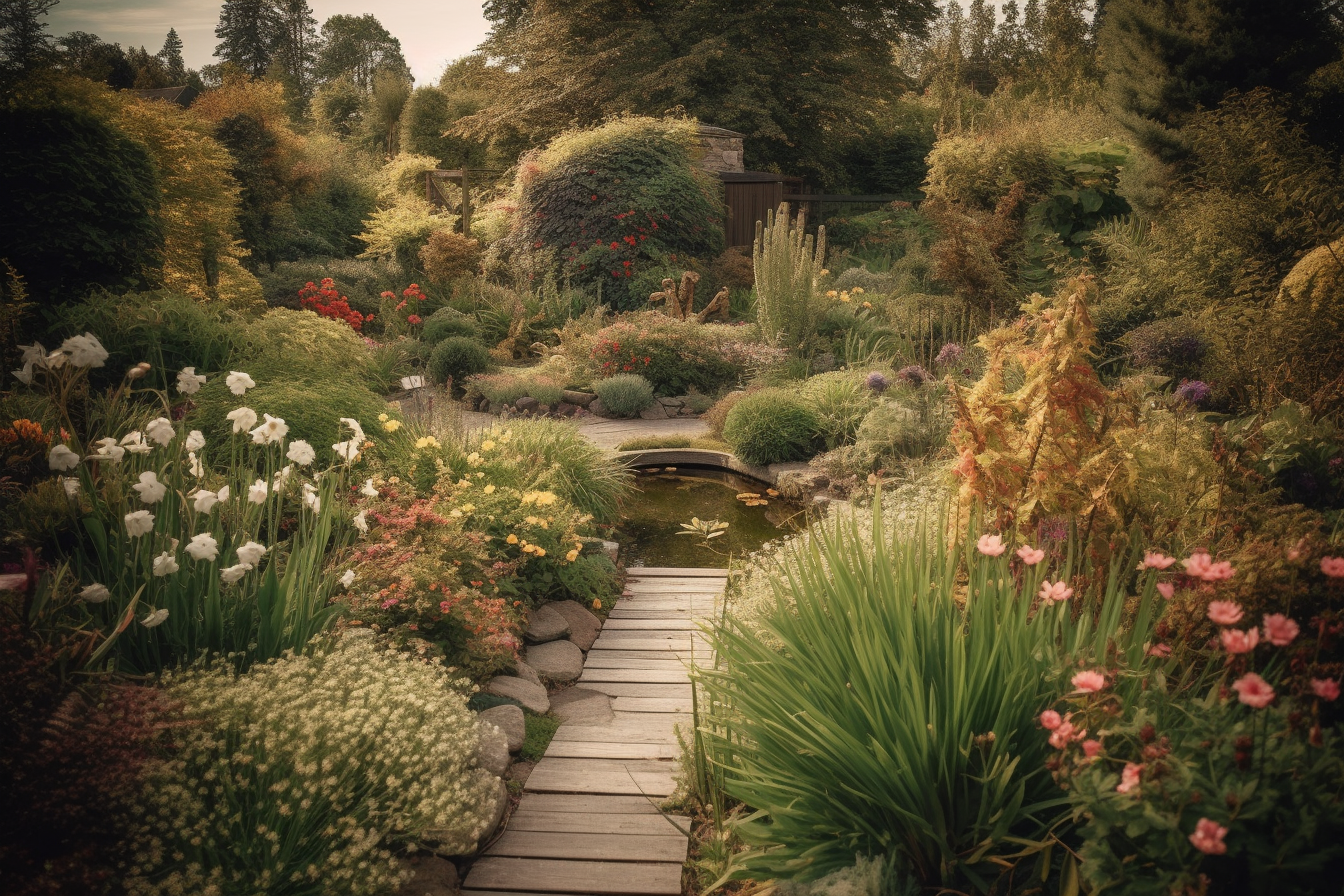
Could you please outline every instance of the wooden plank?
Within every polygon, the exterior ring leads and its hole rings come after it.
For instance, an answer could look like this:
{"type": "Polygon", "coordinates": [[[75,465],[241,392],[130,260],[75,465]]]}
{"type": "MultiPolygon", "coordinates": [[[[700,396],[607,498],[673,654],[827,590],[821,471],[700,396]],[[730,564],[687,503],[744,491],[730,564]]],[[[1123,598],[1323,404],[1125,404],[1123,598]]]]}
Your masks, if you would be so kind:
{"type": "Polygon", "coordinates": [[[631,834],[596,835],[579,833],[518,831],[508,830],[485,851],[485,855],[511,856],[616,862],[684,862],[688,851],[688,842],[686,837],[668,828],[672,832],[655,835],[631,834]]]}
{"type": "Polygon", "coordinates": [[[699,631],[699,624],[688,618],[629,618],[619,617],[607,619],[603,627],[603,631],[639,630],[688,631],[699,631]]]}
{"type": "Polygon", "coordinates": [[[598,814],[605,816],[626,815],[660,815],[657,806],[657,800],[651,801],[641,796],[546,794],[525,792],[516,811],[521,813],[532,812],[598,814]]]}
{"type": "Polygon", "coordinates": [[[595,655],[590,653],[586,659],[585,670],[614,669],[657,671],[685,671],[688,666],[679,659],[658,655],[653,657],[637,652],[610,650],[602,650],[595,655]],[[621,654],[634,653],[634,656],[625,656],[621,654]]]}
{"type": "Polygon", "coordinates": [[[595,741],[571,741],[556,739],[550,742],[545,753],[547,757],[562,758],[644,759],[648,760],[679,759],[681,752],[680,746],[673,740],[649,743],[614,743],[595,741]]]}
{"type": "Polygon", "coordinates": [[[704,640],[706,636],[696,628],[670,629],[648,628],[634,628],[604,627],[599,637],[618,640],[627,639],[661,639],[680,640],[688,642],[695,640],[704,640]]]}
{"type": "Polygon", "coordinates": [[[652,618],[689,619],[692,614],[692,608],[688,606],[676,606],[659,609],[646,607],[641,603],[633,602],[614,606],[608,615],[608,621],[615,619],[648,619],[652,618]]]}
{"type": "Polygon", "coordinates": [[[598,794],[669,796],[675,791],[676,764],[669,761],[586,759],[567,759],[544,757],[532,770],[526,783],[527,789],[534,792],[592,793],[598,794]]]}
{"type": "Polygon", "coordinates": [[[627,570],[628,576],[632,578],[639,577],[709,577],[726,578],[727,570],[723,568],[706,568],[684,567],[671,568],[657,567],[635,567],[627,570]]]}
{"type": "Polygon", "coordinates": [[[681,683],[688,680],[688,670],[679,662],[675,668],[654,669],[601,668],[586,666],[579,679],[580,684],[628,682],[643,683],[681,683]]]}
{"type": "MultiPolygon", "coordinates": [[[[692,640],[674,640],[651,638],[612,638],[600,635],[589,651],[619,650],[625,652],[659,652],[681,655],[690,658],[692,640]]],[[[701,641],[697,651],[702,654],[706,653],[708,648],[701,641]]]]}
{"type": "Polygon", "coordinates": [[[691,698],[689,694],[683,698],[625,697],[617,697],[612,700],[613,711],[653,713],[690,713],[693,707],[691,698]]]}
{"type": "Polygon", "coordinates": [[[691,714],[685,714],[623,713],[621,721],[598,726],[578,725],[562,725],[554,737],[563,742],[638,743],[655,743],[676,744],[675,726],[679,725],[688,730],[693,724],[691,714]],[[624,721],[630,719],[638,721],[624,721]]]}
{"type": "Polygon", "coordinates": [[[642,683],[620,682],[586,682],[585,688],[613,696],[634,697],[690,698],[692,690],[688,680],[684,679],[678,683],[642,683]]]}
{"type": "Polygon", "coordinates": [[[676,815],[620,814],[524,811],[521,806],[508,820],[508,831],[540,831],[544,832],[642,835],[680,834],[690,829],[690,818],[676,815]]]}
{"type": "Polygon", "coordinates": [[[619,863],[491,856],[475,862],[464,883],[466,888],[477,890],[526,892],[529,888],[543,883],[548,892],[604,896],[622,894],[626,896],[681,896],[681,863],[619,863]]]}

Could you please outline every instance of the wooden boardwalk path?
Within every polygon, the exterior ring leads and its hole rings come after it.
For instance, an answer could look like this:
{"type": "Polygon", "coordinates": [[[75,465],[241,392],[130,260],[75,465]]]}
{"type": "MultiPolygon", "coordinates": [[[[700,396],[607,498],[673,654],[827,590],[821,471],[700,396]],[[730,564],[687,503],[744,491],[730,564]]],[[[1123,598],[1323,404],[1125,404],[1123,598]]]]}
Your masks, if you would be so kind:
{"type": "Polygon", "coordinates": [[[687,668],[693,652],[699,658],[707,649],[697,624],[713,615],[727,578],[725,569],[631,569],[626,588],[588,654],[578,686],[611,696],[612,719],[598,723],[569,722],[561,725],[543,757],[528,777],[520,803],[503,833],[474,864],[464,881],[463,896],[575,896],[680,896],[682,868],[687,855],[688,818],[662,815],[655,806],[674,791],[679,752],[674,726],[688,730],[692,722],[691,689],[687,668]]]}

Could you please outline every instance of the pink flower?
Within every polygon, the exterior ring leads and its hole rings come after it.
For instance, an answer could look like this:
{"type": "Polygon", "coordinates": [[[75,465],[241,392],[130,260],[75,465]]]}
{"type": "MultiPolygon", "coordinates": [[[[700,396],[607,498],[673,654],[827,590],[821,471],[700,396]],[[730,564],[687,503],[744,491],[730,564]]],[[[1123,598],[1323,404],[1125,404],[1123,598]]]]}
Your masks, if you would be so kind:
{"type": "Polygon", "coordinates": [[[1209,554],[1205,552],[1195,552],[1188,558],[1182,561],[1184,567],[1187,574],[1197,578],[1203,578],[1204,574],[1211,568],[1211,558],[1209,554]]]}
{"type": "Polygon", "coordinates": [[[1149,569],[1166,570],[1176,562],[1176,558],[1170,557],[1158,552],[1146,552],[1143,560],[1138,569],[1149,569]]]}
{"type": "Polygon", "coordinates": [[[1085,736],[1086,730],[1077,731],[1069,721],[1064,721],[1052,733],[1049,738],[1050,745],[1057,749],[1064,749],[1071,740],[1076,740],[1085,736]]]}
{"type": "Polygon", "coordinates": [[[1289,645],[1300,633],[1300,627],[1295,621],[1282,614],[1272,614],[1263,616],[1264,635],[1267,642],[1275,646],[1282,647],[1289,645]]]}
{"type": "Polygon", "coordinates": [[[1314,694],[1318,697],[1328,702],[1337,699],[1340,693],[1340,685],[1338,681],[1331,679],[1312,679],[1311,686],[1314,694]]]}
{"type": "Polygon", "coordinates": [[[1035,565],[1043,560],[1045,556],[1044,550],[1033,548],[1030,546],[1025,545],[1016,551],[1016,554],[1026,566],[1031,566],[1035,565]]]}
{"type": "Polygon", "coordinates": [[[1156,583],[1156,591],[1165,599],[1169,600],[1173,598],[1175,589],[1173,583],[1156,583]]]}
{"type": "Polygon", "coordinates": [[[1065,582],[1058,582],[1052,583],[1047,580],[1042,582],[1038,597],[1047,603],[1051,603],[1068,600],[1074,593],[1073,589],[1066,586],[1065,582]]]}
{"type": "Polygon", "coordinates": [[[1082,745],[1085,756],[1090,759],[1094,759],[1102,752],[1102,745],[1100,741],[1095,739],[1089,739],[1084,741],[1082,745]]]}
{"type": "Polygon", "coordinates": [[[1220,561],[1211,565],[1201,577],[1205,581],[1213,582],[1226,580],[1231,578],[1236,572],[1235,568],[1227,561],[1220,561]]]}
{"type": "Polygon", "coordinates": [[[1105,676],[1098,672],[1089,670],[1075,674],[1070,681],[1076,690],[1085,693],[1094,693],[1103,689],[1106,685],[1105,676]]]}
{"type": "Polygon", "coordinates": [[[1219,625],[1234,625],[1240,622],[1243,616],[1242,610],[1237,602],[1227,601],[1214,601],[1209,604],[1207,611],[1209,619],[1219,625]]]}
{"type": "Polygon", "coordinates": [[[1254,673],[1247,673],[1231,685],[1239,693],[1239,701],[1253,708],[1263,708],[1273,701],[1275,694],[1274,690],[1262,677],[1254,673]]]}
{"type": "Polygon", "coordinates": [[[1003,554],[1006,549],[1006,545],[1004,545],[999,535],[981,535],[977,542],[977,550],[983,555],[991,557],[997,557],[1003,554]]]}
{"type": "Polygon", "coordinates": [[[1142,769],[1142,764],[1127,762],[1122,772],[1121,781],[1116,787],[1116,791],[1123,794],[1128,793],[1138,786],[1142,769]]]}
{"type": "Polygon", "coordinates": [[[1054,710],[1046,710],[1040,715],[1039,720],[1042,726],[1048,730],[1054,730],[1059,728],[1063,721],[1059,713],[1054,710]]]}
{"type": "Polygon", "coordinates": [[[1331,578],[1344,578],[1344,557],[1323,557],[1320,562],[1320,566],[1322,573],[1331,578]]]}
{"type": "Polygon", "coordinates": [[[1147,651],[1148,655],[1160,658],[1164,658],[1170,656],[1172,652],[1172,648],[1168,645],[1164,643],[1158,643],[1149,647],[1147,651]]]}
{"type": "Polygon", "coordinates": [[[1220,637],[1222,645],[1229,654],[1243,654],[1251,652],[1257,645],[1259,641],[1259,629],[1253,628],[1245,631],[1234,629],[1224,629],[1221,633],[1220,637]]]}
{"type": "Polygon", "coordinates": [[[1201,818],[1197,823],[1195,831],[1189,837],[1190,841],[1200,852],[1211,855],[1222,855],[1226,853],[1226,847],[1224,840],[1228,829],[1207,818],[1201,818]]]}

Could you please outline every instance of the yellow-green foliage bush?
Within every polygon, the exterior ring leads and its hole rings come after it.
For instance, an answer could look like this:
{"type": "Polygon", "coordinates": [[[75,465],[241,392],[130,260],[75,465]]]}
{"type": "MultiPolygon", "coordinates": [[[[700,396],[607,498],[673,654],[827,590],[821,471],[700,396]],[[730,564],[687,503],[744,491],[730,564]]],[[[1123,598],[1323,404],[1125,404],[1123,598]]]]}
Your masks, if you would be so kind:
{"type": "Polygon", "coordinates": [[[647,379],[637,374],[618,374],[595,382],[593,388],[605,408],[614,415],[620,417],[635,417],[655,402],[653,388],[647,379]]]}
{"type": "Polygon", "coordinates": [[[290,656],[237,675],[220,666],[167,677],[166,689],[189,723],[172,727],[176,749],[150,768],[126,856],[126,889],[135,896],[217,892],[376,894],[394,890],[406,875],[395,862],[392,847],[430,844],[451,854],[469,853],[488,829],[500,786],[498,779],[476,765],[477,725],[466,703],[467,681],[451,681],[445,668],[376,649],[368,638],[352,637],[307,656],[290,656]]]}
{"type": "Polygon", "coordinates": [[[257,381],[300,379],[315,382],[326,382],[334,388],[339,384],[362,380],[369,361],[369,352],[361,337],[344,322],[325,318],[306,310],[274,309],[246,325],[243,336],[244,345],[236,362],[257,381]]]}
{"type": "Polygon", "coordinates": [[[723,427],[723,438],[732,448],[735,455],[747,463],[763,465],[784,462],[805,460],[815,454],[818,447],[821,422],[805,397],[790,389],[770,388],[748,394],[738,401],[728,413],[723,427]]]}
{"type": "Polygon", "coordinates": [[[818,434],[828,450],[853,440],[875,400],[875,393],[865,385],[863,375],[852,371],[836,371],[809,378],[801,387],[802,396],[819,420],[818,434]]]}

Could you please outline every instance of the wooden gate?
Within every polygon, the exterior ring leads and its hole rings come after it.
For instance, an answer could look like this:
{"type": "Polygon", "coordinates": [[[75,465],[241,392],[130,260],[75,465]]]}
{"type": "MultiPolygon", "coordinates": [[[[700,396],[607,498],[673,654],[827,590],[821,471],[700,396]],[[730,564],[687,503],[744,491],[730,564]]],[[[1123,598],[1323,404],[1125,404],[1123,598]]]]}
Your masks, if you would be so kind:
{"type": "Polygon", "coordinates": [[[725,231],[727,246],[751,246],[754,239],[756,221],[766,221],[768,212],[774,211],[781,203],[800,191],[802,184],[801,178],[762,172],[720,172],[719,176],[724,184],[724,193],[727,216],[725,231]]]}

